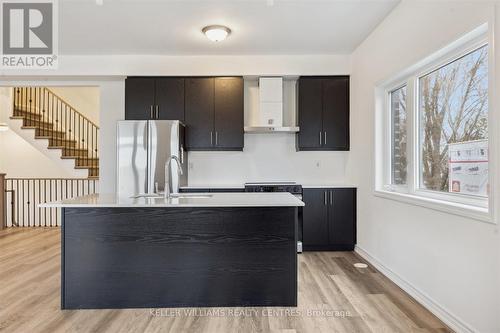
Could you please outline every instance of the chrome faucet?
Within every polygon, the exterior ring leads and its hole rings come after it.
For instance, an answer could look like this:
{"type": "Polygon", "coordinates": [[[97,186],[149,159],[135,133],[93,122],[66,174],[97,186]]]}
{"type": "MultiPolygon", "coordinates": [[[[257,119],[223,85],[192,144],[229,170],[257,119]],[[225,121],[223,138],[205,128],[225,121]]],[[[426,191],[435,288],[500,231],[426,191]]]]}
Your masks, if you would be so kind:
{"type": "Polygon", "coordinates": [[[171,163],[172,160],[175,160],[177,164],[178,168],[178,176],[182,175],[183,173],[181,162],[177,156],[171,155],[167,160],[165,164],[165,170],[164,168],[165,176],[164,197],[166,199],[170,198],[172,194],[178,194],[179,192],[179,181],[176,182],[176,189],[172,188],[172,190],[171,191],[170,186],[172,183],[172,179],[170,179],[171,163]]]}

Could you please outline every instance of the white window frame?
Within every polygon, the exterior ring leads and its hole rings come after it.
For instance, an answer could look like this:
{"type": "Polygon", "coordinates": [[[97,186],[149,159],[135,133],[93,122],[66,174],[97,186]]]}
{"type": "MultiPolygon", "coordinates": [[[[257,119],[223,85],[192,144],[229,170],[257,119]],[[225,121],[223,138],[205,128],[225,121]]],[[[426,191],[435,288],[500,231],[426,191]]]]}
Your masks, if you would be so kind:
{"type": "Polygon", "coordinates": [[[378,84],[375,89],[376,103],[375,145],[376,159],[375,195],[382,197],[472,218],[481,221],[495,223],[495,189],[497,189],[495,176],[497,153],[495,149],[497,141],[498,129],[495,122],[500,120],[495,111],[494,78],[495,78],[494,53],[492,34],[488,30],[488,25],[484,24],[476,29],[427,58],[395,76],[391,79],[378,84]],[[447,193],[420,188],[420,158],[421,150],[419,125],[420,119],[420,112],[418,108],[418,87],[420,78],[440,68],[449,64],[484,45],[488,45],[488,133],[489,155],[489,174],[490,192],[488,198],[481,198],[469,195],[447,193]],[[407,121],[407,185],[392,185],[392,106],[390,101],[391,93],[403,86],[407,87],[407,99],[406,103],[407,121]]]}
{"type": "MultiPolygon", "coordinates": [[[[401,193],[408,193],[408,189],[410,178],[410,170],[407,168],[407,181],[406,185],[400,184],[392,184],[392,167],[393,157],[392,155],[393,135],[392,131],[393,127],[392,119],[393,121],[393,112],[391,98],[391,94],[396,91],[406,86],[407,94],[407,100],[408,98],[409,88],[407,80],[400,82],[398,82],[385,91],[386,99],[385,103],[387,110],[387,116],[386,123],[387,133],[386,133],[388,140],[387,144],[388,150],[386,165],[387,165],[386,169],[387,175],[385,175],[386,183],[385,187],[389,190],[401,193]]],[[[409,156],[407,150],[407,167],[411,165],[409,163],[409,156]]],[[[408,140],[410,140],[410,132],[406,132],[408,140]]],[[[406,103],[406,111],[409,115],[408,108],[408,103],[406,103]]],[[[407,115],[407,131],[408,131],[408,121],[410,121],[407,115]]],[[[409,143],[407,142],[407,148],[409,143]]]]}

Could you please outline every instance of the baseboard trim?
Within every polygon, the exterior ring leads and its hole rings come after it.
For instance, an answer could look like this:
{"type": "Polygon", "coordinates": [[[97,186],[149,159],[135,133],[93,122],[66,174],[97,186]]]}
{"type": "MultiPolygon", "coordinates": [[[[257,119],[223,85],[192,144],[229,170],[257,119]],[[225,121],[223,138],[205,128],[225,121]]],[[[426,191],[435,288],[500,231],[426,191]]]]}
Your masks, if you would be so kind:
{"type": "Polygon", "coordinates": [[[441,320],[453,330],[456,332],[473,333],[478,331],[474,329],[431,298],[431,297],[414,286],[389,268],[379,260],[362,248],[357,245],[356,246],[354,251],[367,261],[383,274],[407,293],[428,310],[441,320]]]}

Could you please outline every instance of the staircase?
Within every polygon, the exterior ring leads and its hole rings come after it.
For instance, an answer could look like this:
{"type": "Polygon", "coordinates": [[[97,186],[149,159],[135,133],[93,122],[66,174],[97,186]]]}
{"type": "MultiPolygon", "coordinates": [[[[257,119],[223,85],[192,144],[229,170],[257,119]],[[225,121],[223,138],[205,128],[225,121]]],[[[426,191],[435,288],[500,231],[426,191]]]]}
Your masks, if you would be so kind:
{"type": "Polygon", "coordinates": [[[74,159],[75,169],[88,169],[88,179],[98,179],[99,175],[98,138],[99,127],[72,107],[49,89],[45,87],[15,87],[13,94],[13,115],[9,118],[22,120],[22,129],[35,129],[35,139],[43,139],[48,140],[48,149],[59,149],[61,153],[61,159],[74,159]]]}

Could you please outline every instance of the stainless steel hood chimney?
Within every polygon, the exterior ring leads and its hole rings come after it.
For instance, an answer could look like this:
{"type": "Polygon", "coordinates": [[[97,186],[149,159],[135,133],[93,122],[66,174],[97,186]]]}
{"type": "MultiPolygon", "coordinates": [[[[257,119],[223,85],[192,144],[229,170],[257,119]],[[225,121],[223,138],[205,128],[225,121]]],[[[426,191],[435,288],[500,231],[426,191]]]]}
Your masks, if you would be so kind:
{"type": "Polygon", "coordinates": [[[284,132],[294,133],[299,131],[298,127],[283,126],[283,77],[259,77],[259,108],[258,113],[255,118],[256,122],[253,126],[247,126],[243,129],[248,133],[261,133],[284,132]]]}

